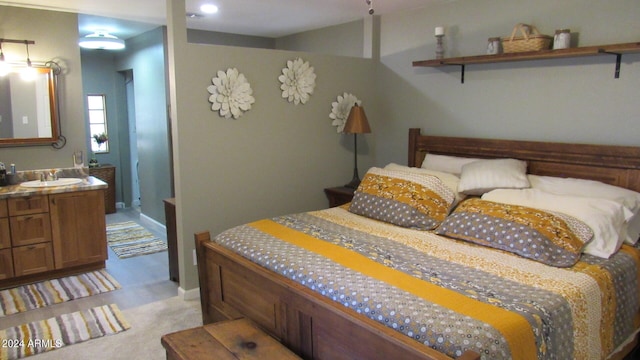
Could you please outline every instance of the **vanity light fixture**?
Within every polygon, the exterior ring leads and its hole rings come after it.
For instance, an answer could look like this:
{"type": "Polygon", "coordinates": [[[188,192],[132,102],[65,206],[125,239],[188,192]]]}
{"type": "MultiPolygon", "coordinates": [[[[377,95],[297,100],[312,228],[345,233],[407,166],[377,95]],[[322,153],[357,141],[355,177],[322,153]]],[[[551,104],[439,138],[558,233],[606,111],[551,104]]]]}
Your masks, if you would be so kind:
{"type": "Polygon", "coordinates": [[[2,39],[0,40],[0,76],[4,76],[11,72],[21,71],[23,79],[29,80],[32,74],[36,71],[32,66],[29,53],[29,45],[35,44],[35,41],[31,40],[2,39]],[[6,61],[4,51],[1,45],[7,43],[20,44],[24,44],[26,47],[27,58],[26,59],[26,68],[23,64],[10,63],[6,61]]]}
{"type": "Polygon", "coordinates": [[[120,39],[115,36],[110,34],[106,31],[96,31],[93,33],[80,38],[78,43],[80,47],[88,49],[116,50],[120,50],[125,48],[125,44],[124,40],[120,39]]]}
{"type": "Polygon", "coordinates": [[[35,79],[37,72],[37,71],[32,65],[29,52],[29,41],[24,39],[24,43],[26,47],[26,52],[27,56],[26,63],[27,67],[21,70],[21,77],[23,80],[30,81],[35,79]]]}

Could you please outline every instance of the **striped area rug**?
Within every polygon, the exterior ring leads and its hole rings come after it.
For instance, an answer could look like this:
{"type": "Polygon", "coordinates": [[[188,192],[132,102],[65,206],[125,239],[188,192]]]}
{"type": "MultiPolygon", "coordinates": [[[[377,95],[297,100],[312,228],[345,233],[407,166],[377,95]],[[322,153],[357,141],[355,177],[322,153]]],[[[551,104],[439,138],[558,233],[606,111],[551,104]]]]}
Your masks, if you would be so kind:
{"type": "Polygon", "coordinates": [[[159,252],[167,250],[167,244],[158,238],[138,224],[132,221],[126,222],[107,224],[107,238],[109,246],[116,254],[121,259],[127,258],[159,252]]]}
{"type": "Polygon", "coordinates": [[[99,270],[77,275],[25,285],[0,291],[0,318],[9,315],[81,298],[90,296],[115,290],[121,287],[119,283],[104,270],[99,270]]]}
{"type": "Polygon", "coordinates": [[[115,304],[110,304],[59,316],[45,320],[33,322],[5,329],[0,331],[0,338],[4,342],[0,350],[0,359],[17,359],[57,349],[61,347],[90,340],[96,338],[121,332],[127,330],[130,326],[115,304]]]}

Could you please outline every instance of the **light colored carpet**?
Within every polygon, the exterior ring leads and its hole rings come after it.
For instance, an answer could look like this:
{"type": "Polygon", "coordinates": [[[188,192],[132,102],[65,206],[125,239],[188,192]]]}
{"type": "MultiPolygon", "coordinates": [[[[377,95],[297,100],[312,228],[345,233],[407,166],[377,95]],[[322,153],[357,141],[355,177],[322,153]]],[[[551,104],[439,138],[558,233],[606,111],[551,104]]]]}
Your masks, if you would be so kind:
{"type": "Polygon", "coordinates": [[[72,276],[25,285],[0,291],[0,318],[6,316],[51,305],[107,292],[115,290],[121,287],[119,283],[104,270],[99,270],[75,276],[72,276]]]}
{"type": "Polygon", "coordinates": [[[107,336],[31,357],[28,360],[82,360],[89,359],[93,360],[130,359],[161,360],[166,359],[165,351],[160,342],[161,335],[202,325],[200,305],[199,299],[186,301],[178,296],[122,311],[124,316],[131,326],[130,330],[111,336],[107,336]]]}
{"type": "Polygon", "coordinates": [[[124,222],[108,224],[106,230],[108,243],[111,249],[115,252],[118,257],[122,259],[159,252],[167,250],[167,244],[138,224],[132,220],[124,222]]]}
{"type": "Polygon", "coordinates": [[[118,333],[129,329],[129,325],[115,304],[110,304],[92,308],[43,320],[8,328],[0,331],[0,339],[4,340],[0,349],[0,359],[14,360],[46,352],[55,352],[63,347],[118,333]]]}

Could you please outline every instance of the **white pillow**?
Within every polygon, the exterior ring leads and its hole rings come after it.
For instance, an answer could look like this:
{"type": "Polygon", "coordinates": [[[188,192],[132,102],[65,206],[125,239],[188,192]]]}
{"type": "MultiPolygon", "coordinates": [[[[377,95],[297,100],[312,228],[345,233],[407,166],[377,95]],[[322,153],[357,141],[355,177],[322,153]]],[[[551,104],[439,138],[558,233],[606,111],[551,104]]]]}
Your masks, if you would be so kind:
{"type": "Polygon", "coordinates": [[[489,159],[487,160],[480,160],[466,164],[462,167],[462,171],[458,187],[458,191],[469,195],[481,195],[486,192],[499,188],[526,188],[530,187],[526,174],[527,163],[524,161],[513,159],[489,159]]]}
{"type": "Polygon", "coordinates": [[[462,172],[462,168],[464,165],[481,159],[477,158],[455,157],[457,156],[442,155],[427,153],[422,163],[421,168],[449,173],[454,174],[459,176],[462,172]]]}
{"type": "Polygon", "coordinates": [[[587,244],[583,252],[592,255],[604,258],[608,258],[618,250],[624,241],[626,229],[625,223],[632,214],[628,209],[617,202],[605,199],[553,194],[536,189],[523,189],[519,190],[507,189],[499,189],[484,194],[481,199],[502,203],[532,207],[544,210],[560,212],[575,217],[590,226],[594,233],[593,239],[587,244]]]}
{"type": "Polygon", "coordinates": [[[383,169],[387,170],[402,171],[420,175],[421,174],[435,176],[439,178],[445,185],[448,188],[456,195],[453,206],[466,197],[466,195],[458,192],[458,184],[460,180],[457,176],[450,173],[443,172],[439,171],[420,168],[412,167],[405,166],[394,163],[390,163],[383,169]]]}
{"type": "Polygon", "coordinates": [[[634,215],[629,221],[625,242],[634,245],[640,236],[640,193],[631,190],[597,181],[591,180],[571,178],[563,178],[546,176],[528,175],[529,180],[532,188],[539,189],[546,192],[555,194],[564,195],[581,196],[606,199],[618,202],[630,210],[634,215]]]}

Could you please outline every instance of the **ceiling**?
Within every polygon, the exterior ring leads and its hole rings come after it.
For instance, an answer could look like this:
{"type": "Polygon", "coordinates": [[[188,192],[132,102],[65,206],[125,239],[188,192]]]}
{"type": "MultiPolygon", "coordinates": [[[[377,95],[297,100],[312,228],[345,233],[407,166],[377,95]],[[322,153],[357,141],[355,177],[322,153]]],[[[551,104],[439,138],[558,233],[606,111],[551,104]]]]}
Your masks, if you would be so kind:
{"type": "MultiPolygon", "coordinates": [[[[368,16],[369,6],[365,0],[185,0],[187,13],[194,13],[202,16],[187,19],[187,28],[275,38],[300,32],[349,22],[368,16]],[[198,7],[205,2],[217,5],[220,12],[210,15],[203,15],[198,7]]],[[[84,15],[79,17],[79,30],[81,36],[100,30],[108,30],[114,35],[124,39],[137,35],[160,25],[166,25],[166,0],[7,0],[0,0],[0,5],[18,6],[49,10],[78,13],[84,15]]],[[[376,15],[400,11],[408,11],[436,3],[452,2],[456,0],[371,0],[376,15]]]]}

